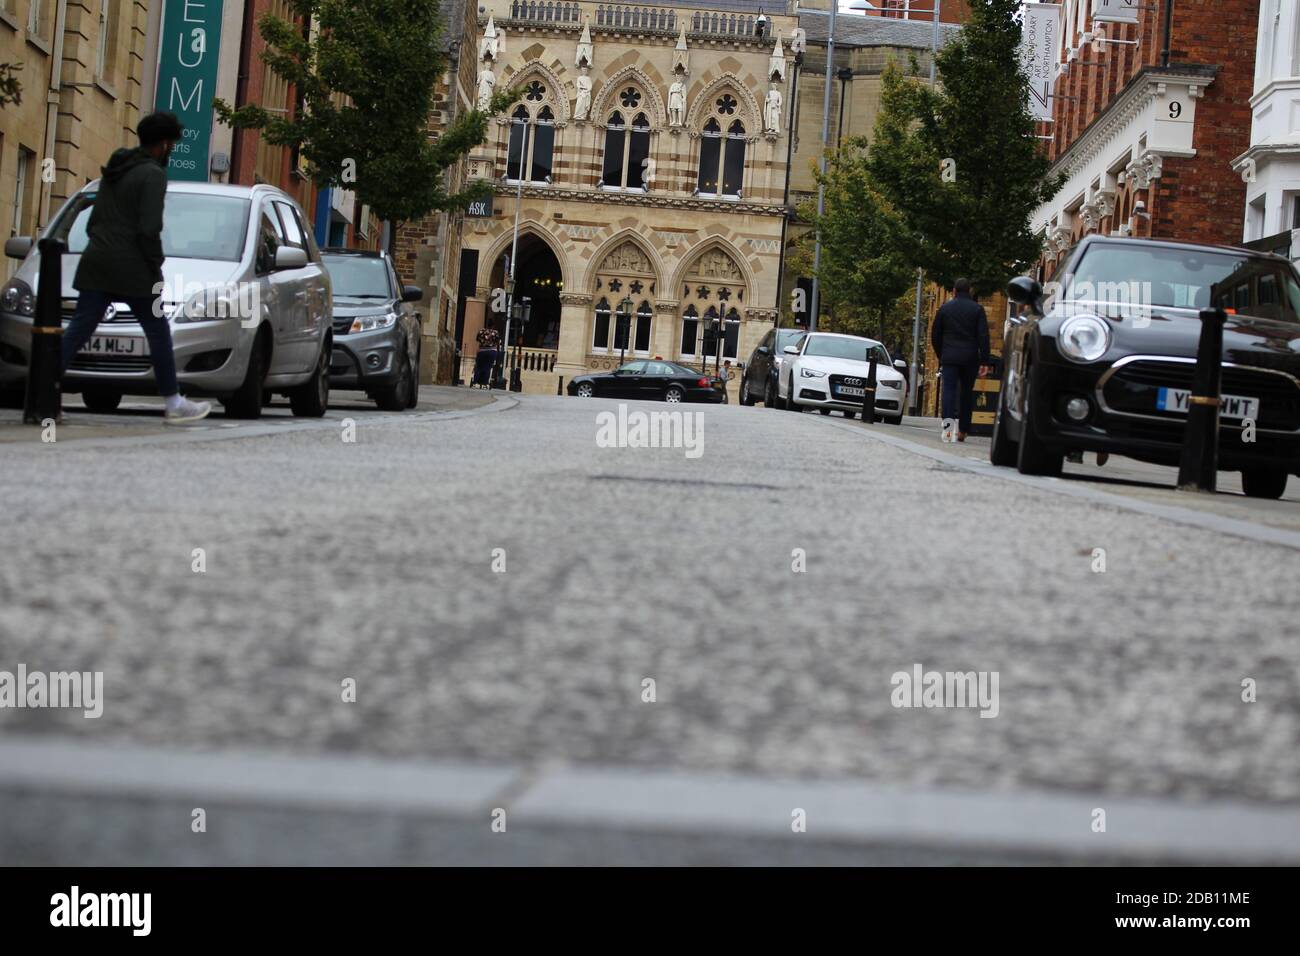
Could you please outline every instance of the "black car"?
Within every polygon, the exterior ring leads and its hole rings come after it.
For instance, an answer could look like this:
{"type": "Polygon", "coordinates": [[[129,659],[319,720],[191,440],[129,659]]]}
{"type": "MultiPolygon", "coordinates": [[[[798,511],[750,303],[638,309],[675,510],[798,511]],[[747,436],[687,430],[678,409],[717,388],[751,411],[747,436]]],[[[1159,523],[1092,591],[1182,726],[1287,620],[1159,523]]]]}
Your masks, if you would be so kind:
{"type": "Polygon", "coordinates": [[[418,286],[401,286],[387,252],[330,248],[322,250],[322,259],[332,279],[334,333],[330,372],[331,388],[364,390],[380,409],[395,411],[415,407],[418,400],[421,335],[421,316],[412,304],[421,301],[424,293],[418,286]]]}
{"type": "Polygon", "coordinates": [[[1080,450],[1116,453],[1157,464],[1178,464],[1201,329],[1200,310],[1221,307],[1229,314],[1224,327],[1218,462],[1222,470],[1240,470],[1246,495],[1264,498],[1282,497],[1290,474],[1300,474],[1300,276],[1287,259],[1248,250],[1173,242],[1091,236],[1081,241],[1061,266],[1045,303],[1040,285],[1026,276],[1012,281],[1008,296],[1026,308],[1008,320],[1004,347],[1001,396],[995,418],[990,456],[994,465],[1016,466],[1025,474],[1059,474],[1065,453],[1080,450]]]}
{"type": "Polygon", "coordinates": [[[776,407],[776,387],[778,371],[783,360],[785,347],[799,344],[806,332],[800,329],[775,329],[768,332],[751,354],[742,374],[740,386],[740,404],[750,406],[761,399],[766,407],[776,407]]]}
{"type": "Polygon", "coordinates": [[[610,372],[576,376],[568,383],[567,390],[570,396],[654,400],[662,400],[670,403],[693,402],[724,403],[726,399],[725,385],[720,378],[671,362],[657,359],[631,361],[610,372]]]}

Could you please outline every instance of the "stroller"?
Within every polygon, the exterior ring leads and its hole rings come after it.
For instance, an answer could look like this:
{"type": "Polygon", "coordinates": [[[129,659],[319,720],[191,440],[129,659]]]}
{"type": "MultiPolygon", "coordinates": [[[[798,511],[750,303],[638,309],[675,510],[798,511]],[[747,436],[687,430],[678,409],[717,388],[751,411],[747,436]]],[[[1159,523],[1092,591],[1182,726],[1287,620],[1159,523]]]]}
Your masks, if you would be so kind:
{"type": "Polygon", "coordinates": [[[471,387],[477,386],[490,389],[493,370],[498,354],[497,349],[479,349],[476,355],[471,387]]]}

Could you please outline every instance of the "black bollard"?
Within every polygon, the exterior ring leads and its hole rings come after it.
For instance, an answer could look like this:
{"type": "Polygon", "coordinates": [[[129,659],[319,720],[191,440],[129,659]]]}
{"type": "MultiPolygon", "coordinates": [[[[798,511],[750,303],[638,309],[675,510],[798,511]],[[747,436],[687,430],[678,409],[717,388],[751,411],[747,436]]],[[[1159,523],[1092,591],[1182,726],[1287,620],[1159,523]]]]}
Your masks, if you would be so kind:
{"type": "Polygon", "coordinates": [[[557,396],[563,396],[563,376],[558,376],[557,385],[557,396]]]}
{"type": "Polygon", "coordinates": [[[59,420],[61,411],[62,343],[62,259],[66,246],[62,240],[47,238],[39,241],[40,259],[36,311],[33,321],[24,410],[24,423],[40,425],[47,419],[59,420]]]}
{"type": "Polygon", "coordinates": [[[1223,327],[1228,315],[1220,308],[1200,311],[1202,325],[1181,455],[1177,485],[1178,489],[1214,492],[1216,488],[1222,366],[1223,327]]]}
{"type": "Polygon", "coordinates": [[[875,404],[875,397],[877,381],[877,362],[872,351],[867,349],[868,375],[864,389],[862,413],[862,419],[865,423],[872,424],[876,421],[875,404]]]}

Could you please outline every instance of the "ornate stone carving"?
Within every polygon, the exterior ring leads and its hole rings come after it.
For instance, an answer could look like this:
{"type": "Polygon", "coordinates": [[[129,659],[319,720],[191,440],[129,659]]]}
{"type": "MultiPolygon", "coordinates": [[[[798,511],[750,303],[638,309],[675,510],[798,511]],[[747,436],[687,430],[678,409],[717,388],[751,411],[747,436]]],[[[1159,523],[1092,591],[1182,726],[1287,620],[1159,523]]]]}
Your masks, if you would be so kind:
{"type": "Polygon", "coordinates": [[[645,275],[653,275],[653,267],[645,253],[634,243],[630,241],[626,241],[606,256],[598,271],[602,272],[635,273],[645,275]]]}
{"type": "Polygon", "coordinates": [[[586,307],[591,305],[593,297],[588,294],[561,292],[559,298],[562,306],[575,306],[586,307]]]}
{"type": "Polygon", "coordinates": [[[479,60],[497,60],[504,52],[504,31],[498,32],[495,26],[493,17],[490,15],[479,45],[479,60]]]}
{"type": "Polygon", "coordinates": [[[791,52],[797,55],[802,54],[806,51],[806,31],[801,27],[795,29],[790,45],[791,52]]]}
{"type": "Polygon", "coordinates": [[[673,54],[673,73],[677,75],[688,75],[690,71],[689,64],[689,52],[686,39],[686,20],[683,16],[679,34],[673,54]]]}
{"type": "Polygon", "coordinates": [[[679,307],[679,303],[675,301],[659,300],[654,303],[654,312],[661,314],[675,314],[679,307]]]}
{"type": "Polygon", "coordinates": [[[774,49],[769,59],[768,78],[772,83],[784,82],[786,74],[786,65],[782,46],[780,30],[776,34],[776,41],[774,49]]]}
{"type": "Polygon", "coordinates": [[[703,254],[694,264],[687,274],[689,279],[694,277],[717,280],[726,280],[734,282],[744,282],[744,276],[739,267],[728,253],[720,249],[714,248],[703,254]]]}
{"type": "Polygon", "coordinates": [[[575,67],[594,67],[594,50],[590,32],[590,21],[588,17],[584,22],[583,29],[576,48],[575,59],[575,67]]]}

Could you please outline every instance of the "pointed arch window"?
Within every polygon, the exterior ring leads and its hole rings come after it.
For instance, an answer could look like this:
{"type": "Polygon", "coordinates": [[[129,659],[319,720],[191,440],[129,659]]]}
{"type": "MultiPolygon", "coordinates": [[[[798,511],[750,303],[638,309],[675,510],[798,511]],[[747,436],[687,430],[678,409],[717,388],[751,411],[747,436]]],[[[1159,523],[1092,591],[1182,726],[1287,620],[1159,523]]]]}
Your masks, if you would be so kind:
{"type": "Polygon", "coordinates": [[[683,313],[680,344],[680,355],[695,357],[697,349],[699,326],[699,313],[694,305],[690,305],[683,313]]]}
{"type": "MultiPolygon", "coordinates": [[[[644,163],[650,156],[650,124],[645,112],[635,113],[629,125],[622,110],[615,110],[610,116],[606,127],[605,148],[601,184],[604,189],[644,189],[644,163]]],[[[640,101],[640,94],[633,87],[621,93],[621,102],[633,109],[640,101]]]]}
{"type": "Polygon", "coordinates": [[[551,106],[543,101],[548,92],[541,83],[535,81],[525,90],[524,101],[512,111],[508,145],[506,179],[512,181],[545,182],[552,172],[555,137],[555,117],[551,106]]]}
{"type": "Polygon", "coordinates": [[[653,312],[649,302],[643,300],[637,308],[636,315],[636,325],[633,343],[633,350],[638,353],[649,353],[651,345],[653,312]]]}
{"type": "Polygon", "coordinates": [[[596,304],[592,345],[593,351],[607,351],[609,347],[610,337],[611,309],[607,299],[603,298],[596,304]]]}
{"type": "Polygon", "coordinates": [[[700,195],[740,197],[741,193],[746,155],[746,132],[744,122],[736,115],[739,105],[735,97],[725,92],[715,102],[714,107],[702,128],[697,188],[700,195]]]}

